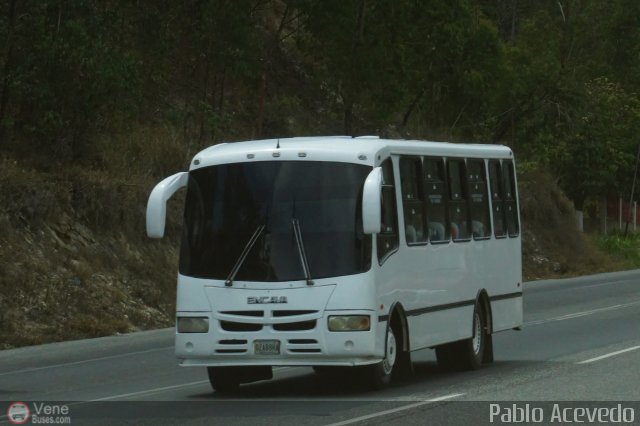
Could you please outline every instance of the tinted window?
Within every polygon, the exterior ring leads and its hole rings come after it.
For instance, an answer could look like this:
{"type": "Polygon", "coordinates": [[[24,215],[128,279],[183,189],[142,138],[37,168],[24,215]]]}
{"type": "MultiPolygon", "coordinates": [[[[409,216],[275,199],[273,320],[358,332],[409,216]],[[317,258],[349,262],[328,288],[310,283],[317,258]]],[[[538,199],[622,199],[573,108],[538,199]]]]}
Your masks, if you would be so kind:
{"type": "Polygon", "coordinates": [[[382,163],[383,180],[381,197],[382,199],[381,231],[377,236],[377,250],[378,260],[381,264],[386,256],[397,249],[399,242],[397,219],[397,206],[396,202],[393,169],[393,165],[390,158],[382,163]]]}
{"type": "Polygon", "coordinates": [[[470,209],[472,233],[474,239],[483,239],[491,236],[491,229],[489,207],[487,192],[487,186],[484,160],[469,159],[467,162],[470,209]]]}
{"type": "Polygon", "coordinates": [[[508,233],[510,237],[515,237],[519,235],[519,224],[515,186],[515,173],[512,161],[503,161],[502,164],[503,179],[504,185],[505,210],[508,233]]]}
{"type": "Polygon", "coordinates": [[[464,160],[453,160],[449,159],[447,163],[448,168],[449,190],[449,214],[451,234],[454,241],[462,241],[470,239],[471,235],[467,204],[467,190],[466,192],[467,182],[466,169],[464,160]]]}
{"type": "Polygon", "coordinates": [[[372,168],[356,164],[302,161],[265,161],[261,162],[229,164],[207,167],[190,172],[184,215],[183,234],[180,257],[180,274],[202,278],[226,279],[251,238],[261,226],[265,226],[236,274],[236,280],[255,281],[282,281],[301,280],[305,278],[292,225],[294,219],[298,220],[312,278],[339,276],[364,272],[370,268],[371,256],[371,237],[363,234],[361,219],[361,204],[363,183],[372,168]]]}
{"type": "Polygon", "coordinates": [[[425,158],[423,163],[424,165],[424,182],[427,228],[429,240],[433,242],[442,242],[450,240],[450,228],[447,218],[447,197],[446,193],[444,160],[441,158],[425,158]]]}
{"type": "Polygon", "coordinates": [[[506,236],[506,223],[504,201],[504,196],[501,163],[499,160],[490,160],[489,163],[490,188],[491,192],[491,199],[493,218],[494,233],[497,238],[501,238],[506,236]]]}
{"type": "Polygon", "coordinates": [[[425,230],[424,199],[422,172],[422,162],[420,157],[400,157],[400,175],[401,181],[406,241],[408,245],[423,243],[427,241],[427,236],[425,230]]]}

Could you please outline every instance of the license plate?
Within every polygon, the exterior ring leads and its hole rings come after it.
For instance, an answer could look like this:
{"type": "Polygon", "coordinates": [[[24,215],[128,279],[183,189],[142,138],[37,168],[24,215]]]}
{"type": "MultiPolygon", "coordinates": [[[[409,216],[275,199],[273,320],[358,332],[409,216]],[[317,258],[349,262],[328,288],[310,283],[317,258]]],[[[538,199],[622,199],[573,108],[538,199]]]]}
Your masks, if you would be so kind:
{"type": "Polygon", "coordinates": [[[280,340],[255,340],[254,343],[254,353],[257,355],[280,355],[280,340]]]}

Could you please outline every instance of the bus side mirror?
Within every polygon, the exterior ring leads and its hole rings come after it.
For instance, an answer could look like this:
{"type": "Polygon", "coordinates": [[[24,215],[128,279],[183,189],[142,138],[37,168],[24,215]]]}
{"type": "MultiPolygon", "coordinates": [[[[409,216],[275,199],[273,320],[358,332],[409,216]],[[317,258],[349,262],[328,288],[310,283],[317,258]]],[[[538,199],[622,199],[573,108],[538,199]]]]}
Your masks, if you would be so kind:
{"type": "Polygon", "coordinates": [[[181,172],[166,178],[156,185],[149,196],[146,213],[146,227],[147,235],[151,238],[162,238],[164,235],[166,219],[166,209],[167,201],[180,189],[186,186],[188,181],[188,172],[181,172]]]}
{"type": "Polygon", "coordinates": [[[379,167],[375,167],[366,178],[363,189],[362,212],[363,232],[366,234],[375,234],[380,232],[381,228],[381,197],[382,175],[382,169],[379,167]]]}

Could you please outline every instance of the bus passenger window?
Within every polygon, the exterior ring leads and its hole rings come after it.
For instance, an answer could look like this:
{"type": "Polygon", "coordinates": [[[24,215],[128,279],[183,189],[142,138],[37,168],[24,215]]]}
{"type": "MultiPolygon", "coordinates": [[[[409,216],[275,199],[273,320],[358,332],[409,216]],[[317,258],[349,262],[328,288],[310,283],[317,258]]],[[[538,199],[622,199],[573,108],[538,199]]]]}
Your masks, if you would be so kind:
{"type": "Polygon", "coordinates": [[[451,234],[454,241],[465,241],[469,240],[471,236],[467,205],[467,179],[464,160],[448,160],[449,196],[449,216],[451,224],[451,234]]]}
{"type": "Polygon", "coordinates": [[[400,171],[405,229],[406,243],[409,245],[426,243],[427,239],[424,222],[424,209],[423,200],[424,194],[422,188],[422,163],[420,157],[400,157],[400,171]]]}
{"type": "Polygon", "coordinates": [[[472,233],[474,239],[483,239],[491,237],[491,229],[489,207],[487,193],[487,186],[484,160],[471,159],[467,161],[468,179],[468,185],[470,197],[470,206],[472,233]]]}
{"type": "Polygon", "coordinates": [[[387,256],[398,248],[399,243],[399,239],[397,221],[397,207],[396,202],[393,169],[393,165],[390,158],[381,163],[383,178],[381,193],[381,230],[377,237],[377,253],[379,262],[381,265],[387,256]]]}
{"type": "Polygon", "coordinates": [[[504,183],[505,210],[507,226],[507,229],[509,237],[515,237],[519,235],[519,228],[517,204],[516,196],[514,167],[512,161],[503,161],[502,167],[504,183]]]}
{"type": "Polygon", "coordinates": [[[501,165],[500,160],[489,160],[489,171],[491,195],[491,200],[493,215],[494,233],[496,238],[504,238],[506,235],[506,225],[504,202],[504,196],[501,165]]]}
{"type": "Polygon", "coordinates": [[[441,158],[424,158],[424,177],[425,211],[427,222],[427,231],[430,242],[446,242],[450,240],[450,227],[448,224],[446,203],[447,203],[445,179],[445,173],[444,160],[441,158]]]}

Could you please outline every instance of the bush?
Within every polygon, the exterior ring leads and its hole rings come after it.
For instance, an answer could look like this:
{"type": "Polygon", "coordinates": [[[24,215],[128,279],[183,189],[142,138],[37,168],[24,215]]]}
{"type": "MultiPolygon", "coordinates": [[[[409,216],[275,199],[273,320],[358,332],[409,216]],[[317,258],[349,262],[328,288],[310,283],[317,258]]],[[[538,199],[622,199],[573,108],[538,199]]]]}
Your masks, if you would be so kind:
{"type": "Polygon", "coordinates": [[[632,234],[625,236],[621,234],[611,234],[613,235],[599,236],[597,239],[598,246],[604,251],[617,258],[620,258],[628,263],[628,267],[633,268],[640,268],[640,235],[632,234]]]}

